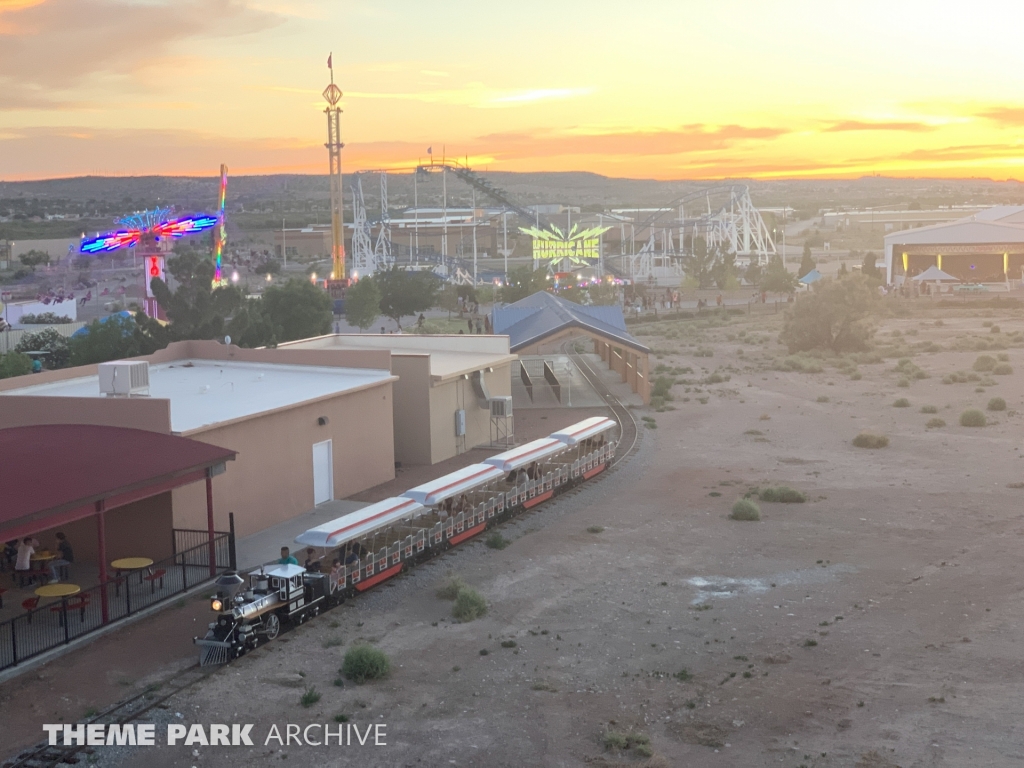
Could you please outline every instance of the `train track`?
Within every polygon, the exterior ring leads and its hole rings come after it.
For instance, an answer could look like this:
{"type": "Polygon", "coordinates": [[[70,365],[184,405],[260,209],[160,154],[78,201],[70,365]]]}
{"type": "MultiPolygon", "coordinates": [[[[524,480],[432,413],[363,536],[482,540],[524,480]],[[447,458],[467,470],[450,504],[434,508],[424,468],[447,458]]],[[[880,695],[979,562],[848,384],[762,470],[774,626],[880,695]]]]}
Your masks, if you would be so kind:
{"type": "MultiPolygon", "coordinates": [[[[83,724],[123,725],[139,719],[143,715],[204,680],[221,668],[217,667],[202,668],[197,664],[178,672],[159,683],[148,686],[143,692],[115,704],[104,711],[83,720],[83,724]]],[[[4,761],[1,768],[54,768],[83,762],[83,754],[93,753],[94,748],[86,746],[52,746],[43,741],[4,761]]]]}
{"type": "MultiPolygon", "coordinates": [[[[221,666],[201,667],[197,664],[181,672],[176,673],[160,683],[149,686],[143,692],[115,704],[104,711],[82,721],[86,724],[123,725],[136,720],[148,712],[209,677],[221,668],[221,666]]],[[[615,468],[635,452],[639,442],[639,426],[630,409],[624,406],[607,386],[585,357],[576,351],[572,340],[563,344],[563,350],[591,386],[605,402],[620,427],[620,447],[611,466],[615,468]]],[[[85,746],[51,746],[44,740],[0,764],[0,768],[57,768],[82,762],[82,755],[91,753],[93,748],[85,746]]],[[[582,486],[569,492],[570,497],[583,490],[582,486]]]]}
{"type": "Polygon", "coordinates": [[[607,386],[599,373],[594,370],[587,359],[576,351],[574,339],[563,343],[563,351],[576,366],[590,385],[606,403],[620,427],[620,449],[616,451],[616,455],[611,467],[616,467],[636,450],[639,440],[639,426],[630,409],[623,405],[607,386]]]}

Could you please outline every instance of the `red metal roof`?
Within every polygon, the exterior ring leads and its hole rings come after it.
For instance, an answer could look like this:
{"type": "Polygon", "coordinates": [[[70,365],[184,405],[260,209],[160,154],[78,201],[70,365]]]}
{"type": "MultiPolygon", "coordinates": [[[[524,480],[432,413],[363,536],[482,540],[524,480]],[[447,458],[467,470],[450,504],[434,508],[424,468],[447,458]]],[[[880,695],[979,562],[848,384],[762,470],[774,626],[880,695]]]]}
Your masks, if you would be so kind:
{"type": "Polygon", "coordinates": [[[207,469],[235,458],[237,452],[184,437],[128,428],[87,425],[41,425],[0,430],[0,537],[34,523],[39,530],[80,517],[102,500],[110,508],[201,479],[207,469]]]}

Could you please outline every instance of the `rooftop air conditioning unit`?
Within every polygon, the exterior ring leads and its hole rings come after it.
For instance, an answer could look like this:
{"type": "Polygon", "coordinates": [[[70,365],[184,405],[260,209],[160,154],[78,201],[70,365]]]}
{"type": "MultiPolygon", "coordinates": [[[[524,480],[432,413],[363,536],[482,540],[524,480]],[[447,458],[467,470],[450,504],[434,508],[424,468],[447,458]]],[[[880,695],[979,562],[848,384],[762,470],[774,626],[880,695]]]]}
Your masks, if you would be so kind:
{"type": "Polygon", "coordinates": [[[149,363],[144,361],[116,361],[99,364],[98,368],[100,393],[110,397],[149,396],[149,363]]]}
{"type": "Polygon", "coordinates": [[[512,416],[512,398],[509,396],[495,397],[490,399],[491,418],[506,418],[512,416]]]}

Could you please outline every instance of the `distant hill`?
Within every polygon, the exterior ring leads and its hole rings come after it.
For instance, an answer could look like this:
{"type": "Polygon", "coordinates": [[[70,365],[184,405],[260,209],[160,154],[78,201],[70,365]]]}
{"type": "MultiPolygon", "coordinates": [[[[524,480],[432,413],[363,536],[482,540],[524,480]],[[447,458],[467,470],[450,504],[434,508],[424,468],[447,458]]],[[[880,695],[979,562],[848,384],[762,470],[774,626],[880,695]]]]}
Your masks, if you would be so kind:
{"type": "MultiPolygon", "coordinates": [[[[1024,202],[1024,187],[1020,183],[985,180],[897,179],[882,177],[867,177],[851,180],[739,181],[749,184],[756,206],[822,207],[903,204],[916,201],[923,206],[972,203],[987,204],[1024,202]]],[[[59,200],[87,210],[116,209],[127,211],[169,203],[181,210],[211,210],[215,204],[219,180],[215,177],[178,177],[172,176],[104,177],[93,176],[35,181],[0,182],[0,217],[13,201],[35,200],[47,210],[59,200]]],[[[596,209],[619,207],[647,207],[663,205],[691,191],[724,182],[674,181],[612,178],[585,172],[543,173],[484,172],[485,176],[523,205],[556,203],[596,209]]],[[[234,176],[229,178],[229,209],[267,212],[322,208],[330,196],[327,176],[284,174],[261,176],[234,176]]],[[[412,175],[390,175],[388,181],[389,201],[392,209],[413,205],[412,175]]],[[[418,185],[420,205],[440,204],[440,174],[421,175],[418,185]]],[[[463,182],[448,178],[449,206],[470,204],[473,192],[463,182]]],[[[377,204],[379,184],[375,177],[364,179],[364,191],[368,206],[377,204]]],[[[345,178],[347,208],[354,178],[350,173],[345,178]]]]}

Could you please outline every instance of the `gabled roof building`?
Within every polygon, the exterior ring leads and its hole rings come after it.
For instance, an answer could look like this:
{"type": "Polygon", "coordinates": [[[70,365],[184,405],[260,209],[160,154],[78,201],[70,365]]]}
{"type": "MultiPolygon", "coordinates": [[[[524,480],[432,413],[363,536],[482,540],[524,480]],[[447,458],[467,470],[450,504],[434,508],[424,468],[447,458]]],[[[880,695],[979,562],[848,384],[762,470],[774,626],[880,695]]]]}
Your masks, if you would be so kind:
{"type": "Polygon", "coordinates": [[[523,355],[561,354],[567,341],[587,337],[594,343],[594,351],[614,370],[648,403],[650,395],[649,370],[649,348],[638,341],[627,329],[621,308],[617,306],[584,306],[547,292],[538,292],[515,303],[502,307],[495,307],[492,317],[494,333],[510,336],[510,351],[523,355]]]}

